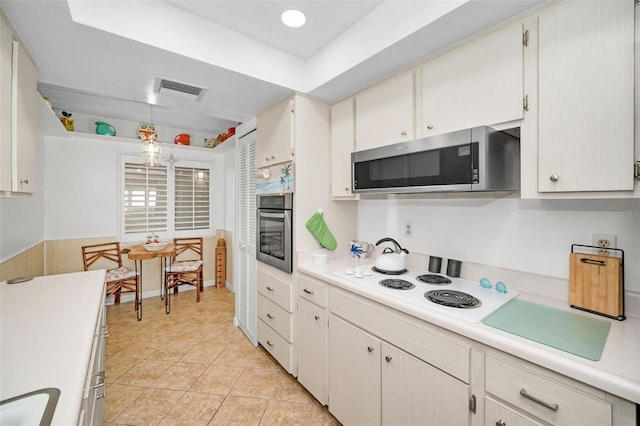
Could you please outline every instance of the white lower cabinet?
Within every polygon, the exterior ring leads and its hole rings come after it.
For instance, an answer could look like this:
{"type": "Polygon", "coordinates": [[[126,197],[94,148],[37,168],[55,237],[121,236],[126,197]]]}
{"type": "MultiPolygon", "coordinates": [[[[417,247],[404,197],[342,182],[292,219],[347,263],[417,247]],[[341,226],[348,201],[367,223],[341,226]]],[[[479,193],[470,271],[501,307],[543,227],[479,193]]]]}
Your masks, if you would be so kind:
{"type": "Polygon", "coordinates": [[[471,414],[468,409],[469,401],[469,386],[416,358],[387,343],[382,342],[382,425],[430,425],[453,426],[469,424],[471,414]]]}
{"type": "Polygon", "coordinates": [[[328,361],[329,383],[329,410],[340,422],[346,425],[381,425],[381,341],[367,333],[339,318],[330,314],[329,319],[328,361]]]}
{"type": "Polygon", "coordinates": [[[499,354],[487,354],[485,362],[485,388],[489,402],[486,407],[486,425],[495,425],[503,426],[499,421],[508,424],[504,419],[507,415],[505,410],[510,410],[514,420],[517,413],[520,417],[511,424],[522,425],[541,424],[529,418],[531,417],[541,420],[543,424],[596,426],[619,425],[635,425],[635,404],[621,400],[602,391],[509,355],[501,353],[499,354]],[[501,408],[494,407],[490,395],[504,402],[501,408]]]}
{"type": "Polygon", "coordinates": [[[257,333],[258,341],[282,366],[288,372],[295,375],[294,334],[293,289],[291,275],[284,273],[264,264],[258,263],[257,282],[258,292],[257,333]]]}
{"type": "Polygon", "coordinates": [[[94,336],[91,352],[91,357],[83,394],[79,424],[84,426],[99,425],[103,425],[104,411],[105,385],[105,353],[106,339],[108,335],[108,331],[106,323],[106,316],[103,298],[94,336]]]}
{"type": "Polygon", "coordinates": [[[344,425],[466,425],[471,423],[472,415],[469,406],[471,395],[471,386],[464,381],[469,379],[469,349],[459,342],[450,340],[444,331],[441,335],[426,324],[375,303],[338,290],[330,289],[329,296],[328,372],[329,395],[328,404],[330,412],[344,425]],[[431,365],[430,360],[442,367],[449,368],[457,377],[431,365]],[[449,355],[443,357],[441,352],[449,355]]]}
{"type": "Polygon", "coordinates": [[[298,307],[298,381],[321,403],[326,405],[327,395],[326,362],[327,334],[327,315],[324,308],[317,306],[303,298],[298,298],[298,307]]]}

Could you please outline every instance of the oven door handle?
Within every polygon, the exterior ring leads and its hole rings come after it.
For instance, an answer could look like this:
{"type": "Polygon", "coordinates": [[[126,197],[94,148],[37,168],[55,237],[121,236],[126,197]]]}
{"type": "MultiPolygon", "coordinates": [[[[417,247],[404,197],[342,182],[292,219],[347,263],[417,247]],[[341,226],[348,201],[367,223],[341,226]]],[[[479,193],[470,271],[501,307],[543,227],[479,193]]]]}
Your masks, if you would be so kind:
{"type": "Polygon", "coordinates": [[[271,218],[284,218],[285,214],[283,213],[272,213],[260,212],[259,215],[260,217],[271,218]]]}

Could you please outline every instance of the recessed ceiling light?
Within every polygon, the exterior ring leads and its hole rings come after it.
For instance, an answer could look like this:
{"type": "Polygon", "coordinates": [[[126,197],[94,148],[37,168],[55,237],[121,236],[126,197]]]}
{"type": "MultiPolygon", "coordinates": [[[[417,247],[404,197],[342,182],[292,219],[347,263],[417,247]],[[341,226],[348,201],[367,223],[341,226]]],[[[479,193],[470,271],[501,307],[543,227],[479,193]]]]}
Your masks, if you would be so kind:
{"type": "Polygon", "coordinates": [[[293,28],[298,28],[304,25],[306,21],[306,16],[301,11],[293,9],[289,9],[282,13],[281,18],[282,22],[286,25],[293,28]]]}

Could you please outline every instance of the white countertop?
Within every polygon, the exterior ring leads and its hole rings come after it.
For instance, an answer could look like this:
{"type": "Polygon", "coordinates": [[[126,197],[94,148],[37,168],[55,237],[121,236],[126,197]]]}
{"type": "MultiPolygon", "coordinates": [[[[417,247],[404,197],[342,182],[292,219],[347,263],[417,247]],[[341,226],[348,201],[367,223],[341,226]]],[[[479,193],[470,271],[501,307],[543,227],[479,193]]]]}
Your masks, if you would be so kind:
{"type": "MultiPolygon", "coordinates": [[[[327,265],[316,265],[311,262],[311,254],[299,256],[297,270],[308,274],[341,288],[360,295],[489,346],[493,347],[633,402],[640,403],[640,318],[628,317],[624,322],[597,316],[612,323],[600,361],[595,362],[488,326],[481,323],[472,323],[440,314],[426,305],[422,307],[407,303],[401,297],[390,297],[379,291],[371,291],[368,287],[335,275],[349,267],[356,267],[363,263],[348,256],[333,252],[327,265]]],[[[565,302],[524,292],[516,288],[520,293],[519,298],[573,312],[578,312],[585,315],[593,315],[570,308],[565,302]]]]}
{"type": "Polygon", "coordinates": [[[61,390],[52,425],[74,425],[78,423],[86,376],[90,360],[92,344],[98,315],[104,291],[104,270],[37,277],[30,281],[17,284],[0,283],[0,401],[50,386],[61,390]]]}

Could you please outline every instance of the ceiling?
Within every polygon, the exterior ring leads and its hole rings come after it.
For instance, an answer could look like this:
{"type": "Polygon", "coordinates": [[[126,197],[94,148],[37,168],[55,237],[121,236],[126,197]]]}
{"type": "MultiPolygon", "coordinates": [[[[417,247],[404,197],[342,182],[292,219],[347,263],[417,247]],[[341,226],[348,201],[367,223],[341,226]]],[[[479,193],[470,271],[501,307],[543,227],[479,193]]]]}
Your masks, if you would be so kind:
{"type": "Polygon", "coordinates": [[[54,109],[136,121],[148,121],[152,104],[154,122],[174,127],[216,134],[239,122],[246,121],[276,101],[296,91],[334,102],[358,91],[374,82],[417,63],[427,56],[538,5],[545,0],[463,0],[301,1],[119,0],[0,0],[0,5],[39,66],[39,90],[52,101],[54,109]],[[208,89],[198,102],[153,92],[156,76],[208,89]],[[280,13],[289,8],[299,9],[307,15],[307,25],[297,29],[286,28],[280,21],[280,13]]]}

